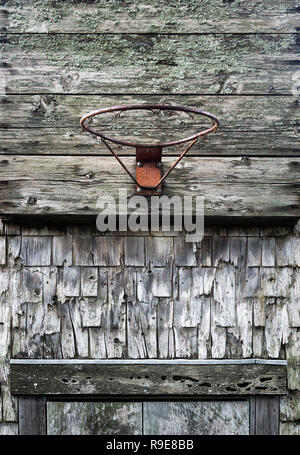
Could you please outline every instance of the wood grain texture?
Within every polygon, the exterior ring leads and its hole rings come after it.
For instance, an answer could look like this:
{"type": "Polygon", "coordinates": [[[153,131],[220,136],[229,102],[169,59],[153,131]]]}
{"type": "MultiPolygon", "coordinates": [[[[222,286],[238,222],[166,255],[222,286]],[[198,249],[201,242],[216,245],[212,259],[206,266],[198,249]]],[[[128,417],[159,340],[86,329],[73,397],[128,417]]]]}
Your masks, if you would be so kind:
{"type": "Polygon", "coordinates": [[[43,397],[19,397],[19,435],[46,435],[47,433],[46,424],[47,426],[46,413],[46,399],[43,397]]]}
{"type": "MultiPolygon", "coordinates": [[[[111,154],[101,141],[96,140],[89,134],[83,134],[79,125],[79,118],[89,111],[121,104],[169,103],[175,105],[184,105],[198,108],[212,112],[220,118],[221,125],[218,130],[217,134],[211,135],[195,144],[188,155],[282,155],[286,156],[299,154],[297,127],[300,110],[294,96],[190,96],[123,95],[119,96],[91,95],[3,95],[0,100],[0,108],[3,113],[3,120],[0,126],[2,139],[0,154],[13,154],[106,155],[111,154]]],[[[191,135],[205,127],[202,117],[167,111],[162,116],[148,111],[129,112],[118,117],[111,114],[103,115],[94,125],[111,136],[125,138],[131,141],[151,141],[177,139],[191,135]]],[[[135,154],[135,149],[115,146],[120,155],[135,154]]],[[[178,154],[182,147],[164,148],[163,154],[178,154]]]]}
{"type": "Polygon", "coordinates": [[[0,423],[0,436],[14,436],[18,435],[18,424],[16,423],[0,423]]]}
{"type": "Polygon", "coordinates": [[[291,94],[294,86],[293,76],[297,69],[297,36],[292,34],[232,35],[228,34],[200,35],[186,34],[184,40],[178,35],[151,34],[147,35],[107,34],[74,35],[66,34],[28,34],[20,35],[8,34],[1,37],[3,46],[3,81],[1,89],[2,94],[7,93],[24,94],[57,93],[90,94],[94,93],[117,94],[139,93],[166,94],[234,94],[291,94]]]}
{"type": "Polygon", "coordinates": [[[206,401],[197,402],[193,401],[183,402],[145,402],[143,415],[144,427],[144,434],[149,435],[241,435],[245,435],[249,434],[249,405],[247,401],[206,401]]]}
{"type": "MultiPolygon", "coordinates": [[[[190,157],[178,165],[168,178],[163,193],[169,196],[205,196],[205,216],[234,217],[289,217],[293,219],[299,216],[299,159],[280,158],[275,161],[271,159],[245,158],[202,158],[190,157]]],[[[43,167],[39,157],[7,156],[2,160],[1,173],[2,183],[0,191],[0,202],[2,206],[2,215],[73,215],[86,218],[98,215],[97,200],[100,196],[114,196],[118,202],[119,188],[127,189],[129,197],[134,191],[134,185],[114,158],[99,159],[95,157],[87,157],[83,160],[78,157],[43,157],[43,167]]],[[[134,166],[134,159],[125,157],[123,161],[133,172],[134,166]]],[[[165,157],[163,164],[166,169],[173,163],[173,159],[165,157]]],[[[105,252],[101,252],[98,265],[105,264],[105,252]]]]}
{"type": "Polygon", "coordinates": [[[271,0],[264,0],[258,3],[254,0],[237,4],[233,2],[217,2],[213,0],[179,1],[166,2],[145,0],[138,2],[127,0],[119,3],[112,0],[99,0],[95,2],[84,0],[79,2],[65,1],[63,3],[53,4],[49,1],[3,0],[1,4],[0,26],[2,31],[8,30],[15,33],[26,32],[33,32],[54,33],[67,31],[69,33],[137,32],[139,33],[168,32],[184,33],[188,30],[192,33],[223,32],[236,33],[259,32],[288,32],[295,31],[298,25],[297,2],[293,0],[286,0],[277,5],[271,0]]]}
{"type": "Polygon", "coordinates": [[[251,398],[250,405],[253,409],[250,409],[250,418],[252,421],[250,424],[250,433],[257,435],[279,435],[279,397],[260,397],[259,396],[251,398]]]}
{"type": "Polygon", "coordinates": [[[65,365],[25,365],[11,364],[11,385],[12,393],[19,395],[55,395],[59,394],[72,395],[110,395],[114,394],[135,395],[185,395],[189,396],[198,395],[278,395],[286,393],[286,367],[279,365],[263,365],[259,364],[241,365],[145,365],[99,365],[95,364],[65,365]]]}
{"type": "Polygon", "coordinates": [[[133,403],[129,402],[70,402],[50,402],[47,403],[47,435],[135,435],[142,434],[142,402],[133,403]]]}

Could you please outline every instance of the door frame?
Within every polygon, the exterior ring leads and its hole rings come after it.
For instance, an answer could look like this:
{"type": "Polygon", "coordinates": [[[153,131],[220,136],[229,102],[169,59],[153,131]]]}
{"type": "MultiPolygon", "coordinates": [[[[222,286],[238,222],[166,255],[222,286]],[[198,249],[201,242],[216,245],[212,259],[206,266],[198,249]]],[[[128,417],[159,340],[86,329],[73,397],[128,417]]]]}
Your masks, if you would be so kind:
{"type": "Polygon", "coordinates": [[[285,360],[241,359],[215,360],[120,360],[112,360],[72,359],[68,360],[20,359],[11,359],[11,392],[18,397],[19,434],[47,435],[47,401],[64,401],[178,401],[237,400],[241,399],[249,401],[249,433],[253,435],[272,435],[279,434],[280,396],[287,394],[287,369],[285,360]]]}

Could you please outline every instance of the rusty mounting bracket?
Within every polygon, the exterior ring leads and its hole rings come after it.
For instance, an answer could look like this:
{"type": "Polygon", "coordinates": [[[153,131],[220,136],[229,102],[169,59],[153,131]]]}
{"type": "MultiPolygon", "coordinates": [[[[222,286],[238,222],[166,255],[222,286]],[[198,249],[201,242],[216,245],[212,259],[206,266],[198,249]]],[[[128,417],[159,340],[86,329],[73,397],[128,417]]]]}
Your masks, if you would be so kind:
{"type": "Polygon", "coordinates": [[[162,147],[150,147],[136,146],[136,178],[137,182],[136,189],[136,194],[150,196],[160,195],[162,190],[161,184],[155,188],[155,187],[160,180],[162,176],[162,165],[161,161],[162,153],[162,147]],[[145,187],[149,187],[149,189],[145,189],[145,187]]]}

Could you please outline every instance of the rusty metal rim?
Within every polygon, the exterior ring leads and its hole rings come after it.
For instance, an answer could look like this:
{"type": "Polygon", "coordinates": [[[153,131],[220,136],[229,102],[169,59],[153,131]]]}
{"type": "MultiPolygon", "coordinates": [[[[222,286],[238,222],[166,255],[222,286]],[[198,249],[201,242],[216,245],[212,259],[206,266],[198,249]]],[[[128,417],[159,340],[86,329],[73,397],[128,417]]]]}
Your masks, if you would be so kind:
{"type": "Polygon", "coordinates": [[[117,144],[132,147],[167,147],[188,142],[217,130],[220,123],[219,119],[211,113],[190,107],[170,105],[148,104],[139,104],[135,105],[129,105],[115,106],[94,111],[91,112],[83,116],[80,121],[82,128],[90,133],[117,144]],[[110,112],[133,110],[153,110],[151,109],[168,110],[175,110],[204,116],[209,118],[214,122],[213,126],[207,129],[186,138],[174,141],[156,144],[136,143],[113,138],[91,128],[85,125],[85,121],[95,116],[110,112]]]}

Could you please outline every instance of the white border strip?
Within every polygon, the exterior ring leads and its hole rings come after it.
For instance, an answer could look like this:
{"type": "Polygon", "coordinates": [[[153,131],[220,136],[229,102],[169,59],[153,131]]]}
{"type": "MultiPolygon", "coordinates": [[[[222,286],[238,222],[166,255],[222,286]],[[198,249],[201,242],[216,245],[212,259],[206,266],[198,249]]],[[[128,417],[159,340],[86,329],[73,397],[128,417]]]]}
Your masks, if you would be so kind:
{"type": "Polygon", "coordinates": [[[194,360],[178,359],[174,360],[152,359],[143,359],[139,360],[135,359],[102,359],[104,360],[96,359],[11,359],[9,364],[19,364],[30,365],[34,364],[39,365],[74,365],[78,364],[85,365],[91,364],[96,365],[115,365],[113,364],[122,365],[130,364],[149,365],[227,365],[261,364],[278,365],[287,365],[287,360],[253,359],[228,359],[218,360],[214,359],[202,360],[194,360]]]}

